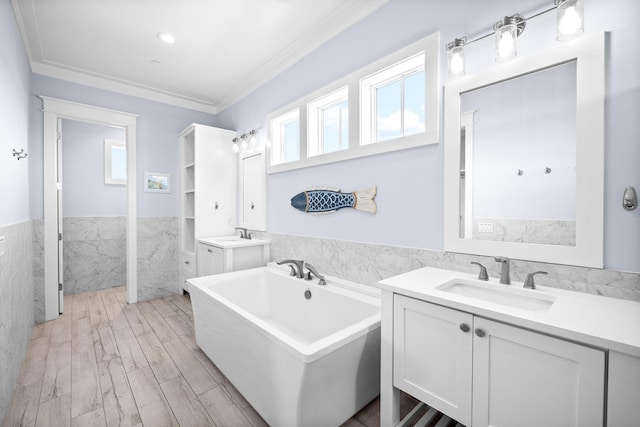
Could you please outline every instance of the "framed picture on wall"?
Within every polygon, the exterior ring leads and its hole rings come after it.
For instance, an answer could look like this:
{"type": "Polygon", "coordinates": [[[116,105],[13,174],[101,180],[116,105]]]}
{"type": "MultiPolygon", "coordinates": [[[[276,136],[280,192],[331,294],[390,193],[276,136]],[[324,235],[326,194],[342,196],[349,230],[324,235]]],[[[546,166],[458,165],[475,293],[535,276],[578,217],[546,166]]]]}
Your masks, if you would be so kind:
{"type": "Polygon", "coordinates": [[[144,179],[143,183],[145,192],[170,193],[170,174],[159,173],[149,172],[144,172],[144,179]]]}

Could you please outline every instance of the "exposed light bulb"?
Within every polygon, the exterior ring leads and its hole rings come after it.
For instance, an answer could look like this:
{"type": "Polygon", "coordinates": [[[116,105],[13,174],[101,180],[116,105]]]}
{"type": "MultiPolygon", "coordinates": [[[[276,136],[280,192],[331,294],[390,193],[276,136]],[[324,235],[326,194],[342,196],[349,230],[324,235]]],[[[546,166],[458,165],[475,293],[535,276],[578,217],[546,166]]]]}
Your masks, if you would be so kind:
{"type": "Polygon", "coordinates": [[[250,142],[251,146],[255,146],[256,142],[257,142],[257,138],[256,137],[257,131],[253,130],[249,132],[250,138],[250,142]]]}
{"type": "Polygon", "coordinates": [[[583,18],[584,14],[583,4],[582,0],[567,0],[560,3],[558,7],[557,24],[557,39],[561,41],[570,39],[584,32],[584,22],[583,18]]]}
{"type": "Polygon", "coordinates": [[[502,61],[510,59],[517,55],[517,49],[516,45],[517,35],[517,27],[513,24],[508,24],[501,27],[496,30],[496,61],[502,61]]]}
{"type": "Polygon", "coordinates": [[[236,153],[240,150],[239,149],[238,138],[236,137],[237,138],[233,138],[232,143],[233,141],[233,145],[232,148],[235,154],[236,153]]]}
{"type": "Polygon", "coordinates": [[[450,61],[450,70],[451,74],[460,74],[464,72],[464,61],[461,52],[456,52],[451,54],[450,61]]]}
{"type": "Polygon", "coordinates": [[[247,135],[245,134],[244,133],[241,137],[241,147],[243,150],[247,148],[247,135]]]}
{"type": "Polygon", "coordinates": [[[447,53],[449,73],[453,76],[464,74],[465,70],[464,51],[464,47],[466,42],[466,38],[464,37],[462,38],[457,38],[452,42],[447,44],[447,53]]]}
{"type": "Polygon", "coordinates": [[[501,34],[499,39],[497,48],[499,56],[505,58],[512,54],[513,50],[513,40],[514,40],[508,32],[506,32],[501,34]]]}

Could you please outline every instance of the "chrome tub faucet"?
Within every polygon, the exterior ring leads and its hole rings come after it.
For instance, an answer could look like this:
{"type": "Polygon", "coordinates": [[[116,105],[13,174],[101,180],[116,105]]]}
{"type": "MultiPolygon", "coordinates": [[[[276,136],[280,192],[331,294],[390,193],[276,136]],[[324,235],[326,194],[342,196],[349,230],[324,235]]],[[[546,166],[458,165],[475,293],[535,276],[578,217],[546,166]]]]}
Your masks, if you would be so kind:
{"type": "Polygon", "coordinates": [[[308,270],[309,270],[306,274],[305,279],[308,280],[312,280],[312,275],[319,279],[318,285],[324,286],[326,285],[326,281],[323,275],[320,275],[317,271],[313,265],[306,263],[305,265],[308,270]]]}
{"type": "Polygon", "coordinates": [[[299,278],[304,278],[304,261],[300,260],[283,260],[276,263],[279,265],[288,264],[291,269],[290,275],[299,278]]]}

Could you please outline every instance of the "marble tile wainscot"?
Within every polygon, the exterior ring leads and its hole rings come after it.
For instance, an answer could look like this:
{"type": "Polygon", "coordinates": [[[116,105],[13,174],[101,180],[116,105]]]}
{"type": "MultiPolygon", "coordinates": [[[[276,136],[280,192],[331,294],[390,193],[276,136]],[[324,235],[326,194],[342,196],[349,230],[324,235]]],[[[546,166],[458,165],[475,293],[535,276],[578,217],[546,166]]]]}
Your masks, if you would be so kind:
{"type": "Polygon", "coordinates": [[[34,325],[34,298],[32,248],[32,220],[27,220],[18,223],[0,226],[0,236],[5,236],[5,254],[0,257],[0,316],[0,377],[0,421],[4,418],[8,408],[15,389],[25,385],[17,383],[34,325]]]}
{"type": "Polygon", "coordinates": [[[182,290],[179,277],[179,242],[178,238],[179,230],[177,217],[139,217],[137,224],[138,228],[137,232],[138,258],[137,266],[138,270],[138,301],[144,301],[174,294],[180,294],[182,290]]]}
{"type": "MultiPolygon", "coordinates": [[[[274,233],[258,233],[256,237],[271,240],[271,260],[290,259],[303,259],[313,264],[320,272],[375,287],[379,280],[427,266],[447,269],[464,272],[477,272],[477,267],[469,263],[476,260],[486,266],[491,277],[499,277],[500,266],[492,257],[478,256],[434,250],[401,247],[274,233]]],[[[512,280],[522,282],[529,272],[541,270],[548,271],[548,276],[536,276],[536,283],[540,285],[596,294],[621,299],[640,301],[640,273],[607,270],[527,261],[513,260],[511,267],[512,280]]]]}
{"type": "Polygon", "coordinates": [[[63,222],[64,288],[67,295],[95,291],[124,285],[126,281],[126,217],[120,216],[118,217],[64,217],[63,222]]]}
{"type": "Polygon", "coordinates": [[[45,317],[44,284],[44,223],[43,219],[34,219],[32,222],[33,233],[32,231],[32,250],[34,294],[34,317],[35,323],[39,323],[44,322],[45,317]]]}

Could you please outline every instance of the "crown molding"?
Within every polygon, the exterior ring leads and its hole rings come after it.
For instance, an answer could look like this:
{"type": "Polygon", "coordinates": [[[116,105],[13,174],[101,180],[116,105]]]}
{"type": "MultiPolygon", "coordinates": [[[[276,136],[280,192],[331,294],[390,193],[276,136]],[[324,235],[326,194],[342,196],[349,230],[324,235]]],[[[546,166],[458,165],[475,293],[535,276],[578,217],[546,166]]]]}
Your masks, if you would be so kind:
{"type": "Polygon", "coordinates": [[[245,79],[239,83],[237,88],[233,93],[216,104],[219,113],[248,95],[322,45],[340,33],[364,18],[388,2],[390,0],[352,0],[334,11],[315,26],[309,28],[304,35],[300,37],[271,59],[259,67],[245,79]]]}
{"type": "Polygon", "coordinates": [[[31,46],[29,42],[30,38],[26,32],[25,19],[33,20],[33,15],[21,13],[17,0],[11,0],[17,23],[27,55],[33,73],[144,99],[215,115],[242,99],[294,64],[329,40],[367,16],[390,0],[351,0],[346,2],[317,24],[310,28],[300,37],[268,61],[256,68],[256,70],[238,84],[230,94],[221,100],[212,102],[112,77],[43,60],[40,50],[40,39],[36,21],[34,22],[35,32],[32,36],[37,40],[37,46],[31,46]]]}
{"type": "Polygon", "coordinates": [[[218,110],[214,104],[205,101],[158,89],[111,78],[110,77],[87,72],[83,70],[74,70],[57,65],[47,64],[41,62],[31,61],[31,68],[33,73],[92,87],[162,103],[206,113],[214,115],[218,113],[218,110]]]}

